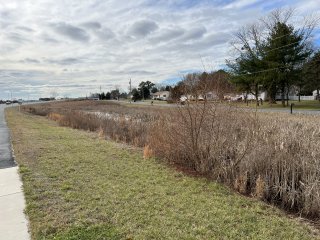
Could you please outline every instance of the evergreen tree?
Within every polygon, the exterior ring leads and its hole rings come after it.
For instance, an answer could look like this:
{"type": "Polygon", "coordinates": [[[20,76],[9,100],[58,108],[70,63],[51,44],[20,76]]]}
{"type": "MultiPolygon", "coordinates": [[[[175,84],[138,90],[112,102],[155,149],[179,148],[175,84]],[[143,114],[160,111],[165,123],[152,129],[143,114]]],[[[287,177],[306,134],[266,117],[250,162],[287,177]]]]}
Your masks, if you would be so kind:
{"type": "Polygon", "coordinates": [[[302,68],[306,60],[312,53],[311,45],[309,41],[312,32],[316,23],[311,18],[306,21],[305,26],[300,29],[296,29],[288,23],[294,12],[290,10],[286,11],[276,10],[270,14],[268,18],[262,20],[257,24],[238,32],[236,36],[236,41],[234,44],[234,48],[239,54],[237,58],[233,61],[227,61],[227,64],[231,70],[232,76],[232,81],[242,91],[250,92],[255,95],[258,105],[258,93],[261,88],[267,90],[270,102],[275,102],[277,93],[281,93],[282,104],[285,106],[285,99],[288,99],[289,90],[293,85],[302,87],[303,83],[301,76],[302,68]]]}
{"type": "Polygon", "coordinates": [[[151,93],[155,93],[158,92],[158,88],[156,87],[152,87],[151,92],[151,93]]]}
{"type": "Polygon", "coordinates": [[[310,60],[305,64],[303,72],[304,72],[303,77],[304,75],[303,81],[304,79],[304,90],[310,92],[316,90],[317,98],[320,102],[320,50],[318,50],[310,60]]]}
{"type": "Polygon", "coordinates": [[[111,99],[113,99],[118,100],[120,95],[120,93],[119,89],[114,89],[116,90],[112,90],[110,94],[111,95],[111,99]]]}
{"type": "Polygon", "coordinates": [[[106,94],[106,100],[110,100],[111,98],[111,94],[112,93],[108,92],[106,94]]]}
{"type": "Polygon", "coordinates": [[[264,84],[271,94],[271,98],[275,98],[274,93],[280,92],[283,106],[285,106],[285,99],[288,99],[288,96],[290,88],[300,76],[303,64],[312,52],[304,40],[305,40],[304,35],[294,29],[294,27],[284,22],[276,22],[269,34],[263,53],[263,58],[268,68],[273,71],[271,74],[266,74],[264,84]]]}
{"type": "Polygon", "coordinates": [[[149,81],[144,82],[143,80],[139,85],[139,90],[141,95],[143,99],[146,99],[150,97],[150,91],[155,84],[149,81]]]}
{"type": "Polygon", "coordinates": [[[99,100],[105,100],[106,98],[106,96],[104,92],[102,92],[100,96],[101,99],[99,100]]]}
{"type": "Polygon", "coordinates": [[[139,90],[135,88],[134,89],[133,88],[131,92],[132,94],[132,100],[135,101],[143,99],[142,98],[142,97],[139,90]]]}

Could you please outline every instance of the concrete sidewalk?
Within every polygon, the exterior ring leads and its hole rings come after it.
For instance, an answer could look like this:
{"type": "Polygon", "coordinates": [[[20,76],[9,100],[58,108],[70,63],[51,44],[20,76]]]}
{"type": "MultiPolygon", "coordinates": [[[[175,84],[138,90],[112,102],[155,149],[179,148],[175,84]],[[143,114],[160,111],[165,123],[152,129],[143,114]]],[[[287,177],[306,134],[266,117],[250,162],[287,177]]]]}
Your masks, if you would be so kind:
{"type": "Polygon", "coordinates": [[[24,196],[21,188],[22,184],[19,177],[18,172],[18,167],[12,167],[10,168],[0,169],[0,233],[1,239],[12,240],[26,240],[30,239],[27,226],[27,220],[24,213],[25,203],[24,196]]]}
{"type": "Polygon", "coordinates": [[[10,138],[9,131],[7,127],[4,115],[4,110],[6,106],[0,104],[0,240],[26,240],[30,239],[27,227],[28,223],[24,213],[25,205],[25,201],[22,189],[22,184],[18,172],[18,168],[15,163],[12,156],[10,138]]]}

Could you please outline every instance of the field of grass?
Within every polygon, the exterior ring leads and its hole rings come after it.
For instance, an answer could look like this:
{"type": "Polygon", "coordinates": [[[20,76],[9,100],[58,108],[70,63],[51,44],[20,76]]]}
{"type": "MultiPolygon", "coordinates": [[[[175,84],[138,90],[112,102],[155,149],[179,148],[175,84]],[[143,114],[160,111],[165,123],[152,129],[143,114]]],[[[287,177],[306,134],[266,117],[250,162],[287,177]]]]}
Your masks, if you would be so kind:
{"type": "MultiPolygon", "coordinates": [[[[144,100],[140,100],[134,103],[142,103],[152,105],[152,104],[157,105],[166,105],[169,103],[166,101],[156,100],[146,99],[144,100]]],[[[124,99],[119,102],[128,102],[129,104],[130,100],[128,99],[124,99]]],[[[132,102],[133,104],[133,101],[132,102]]]]}
{"type": "Polygon", "coordinates": [[[226,107],[215,103],[195,102],[181,107],[169,108],[148,105],[122,104],[118,102],[102,101],[69,101],[22,106],[22,111],[37,115],[44,116],[59,123],[59,125],[73,128],[98,132],[101,138],[110,139],[139,147],[144,147],[152,155],[191,171],[195,171],[225,184],[243,194],[256,196],[262,200],[275,204],[284,209],[313,219],[320,218],[320,185],[318,181],[320,174],[318,170],[320,165],[320,147],[318,121],[317,116],[299,115],[290,115],[283,113],[251,113],[242,108],[226,107]]]}
{"type": "MultiPolygon", "coordinates": [[[[290,108],[290,104],[294,104],[293,106],[293,110],[319,110],[320,112],[320,102],[316,100],[312,100],[314,101],[289,101],[289,106],[287,107],[283,107],[281,101],[277,101],[277,103],[275,104],[270,104],[267,102],[263,102],[263,105],[261,105],[257,108],[262,109],[268,108],[271,109],[288,109],[290,108]]],[[[254,102],[250,102],[248,105],[244,103],[236,102],[232,104],[235,104],[236,106],[243,107],[256,108],[256,103],[254,102]]]]}
{"type": "Polygon", "coordinates": [[[259,201],[241,196],[216,183],[205,179],[189,177],[153,159],[143,159],[141,150],[99,139],[97,134],[61,127],[54,122],[38,116],[20,113],[14,109],[7,110],[7,118],[12,134],[16,160],[19,164],[27,203],[26,212],[30,220],[32,239],[86,240],[105,239],[293,239],[316,239],[311,227],[287,216],[279,210],[259,201]]]}

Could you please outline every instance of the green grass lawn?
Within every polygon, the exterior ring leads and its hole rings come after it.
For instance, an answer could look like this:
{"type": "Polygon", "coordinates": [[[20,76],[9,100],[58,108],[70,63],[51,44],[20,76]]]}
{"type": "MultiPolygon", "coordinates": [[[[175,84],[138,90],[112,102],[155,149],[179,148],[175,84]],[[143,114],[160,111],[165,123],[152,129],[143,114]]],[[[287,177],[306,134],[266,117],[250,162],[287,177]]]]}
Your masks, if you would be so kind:
{"type": "MultiPolygon", "coordinates": [[[[289,106],[287,107],[283,107],[281,101],[277,101],[277,103],[275,104],[270,104],[267,102],[263,102],[263,105],[261,105],[257,108],[259,109],[263,108],[278,109],[288,109],[290,108],[290,104],[293,103],[294,104],[293,109],[296,110],[320,110],[320,102],[316,100],[308,101],[289,101],[289,106]]],[[[237,106],[242,107],[256,108],[256,104],[255,102],[251,102],[247,105],[248,104],[237,102],[235,102],[231,104],[233,104],[237,106]]]]}
{"type": "Polygon", "coordinates": [[[315,239],[312,228],[289,217],[279,210],[259,201],[238,195],[220,184],[200,178],[193,178],[176,171],[153,159],[143,159],[141,150],[99,139],[96,134],[61,127],[43,117],[24,114],[10,108],[7,112],[7,118],[12,134],[16,160],[19,164],[27,203],[26,212],[30,220],[32,239],[84,240],[121,239],[275,239],[315,239]]]}

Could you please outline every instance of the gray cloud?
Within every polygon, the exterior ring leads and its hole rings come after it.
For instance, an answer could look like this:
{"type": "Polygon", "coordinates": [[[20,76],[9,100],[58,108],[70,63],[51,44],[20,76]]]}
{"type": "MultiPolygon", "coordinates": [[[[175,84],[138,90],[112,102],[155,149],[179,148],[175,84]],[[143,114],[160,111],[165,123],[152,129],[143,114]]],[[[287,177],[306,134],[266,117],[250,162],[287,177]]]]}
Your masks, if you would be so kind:
{"type": "MultiPolygon", "coordinates": [[[[4,31],[0,33],[1,46],[0,51],[0,85],[0,99],[9,95],[4,91],[15,92],[14,96],[26,97],[25,92],[36,98],[48,96],[53,88],[58,88],[59,95],[78,96],[85,96],[91,92],[98,91],[101,84],[103,91],[110,91],[116,84],[127,91],[128,80],[131,76],[133,85],[137,86],[139,82],[149,80],[155,83],[160,82],[165,79],[173,79],[181,76],[183,69],[203,70],[202,59],[205,65],[210,65],[214,61],[215,67],[209,69],[218,69],[230,55],[230,35],[241,27],[254,22],[261,17],[266,15],[268,11],[278,6],[291,5],[296,8],[300,19],[305,15],[312,13],[320,14],[320,7],[317,0],[294,1],[286,0],[269,2],[259,1],[249,7],[232,6],[228,3],[223,3],[219,0],[199,0],[194,4],[187,4],[188,1],[160,1],[140,0],[136,1],[120,0],[101,1],[55,0],[36,1],[30,0],[11,0],[7,3],[3,0],[4,4],[0,4],[0,28],[4,31]]],[[[315,32],[315,37],[320,40],[319,32],[315,32]]],[[[251,0],[243,0],[237,2],[246,2],[251,0]]]]}
{"type": "Polygon", "coordinates": [[[17,26],[16,29],[18,30],[22,30],[20,31],[31,33],[29,32],[33,32],[35,31],[31,28],[23,26],[17,26]]]}
{"type": "Polygon", "coordinates": [[[128,74],[139,75],[152,75],[157,73],[155,72],[150,71],[138,70],[130,70],[132,71],[127,71],[128,74]]]}
{"type": "Polygon", "coordinates": [[[104,41],[109,40],[114,38],[115,36],[114,32],[110,29],[106,27],[103,27],[100,22],[94,21],[89,21],[91,22],[86,22],[80,25],[83,27],[89,31],[89,32],[94,34],[98,39],[100,39],[104,41]]]}
{"type": "Polygon", "coordinates": [[[6,19],[11,17],[12,13],[11,15],[10,11],[6,10],[0,10],[0,18],[6,19]]]}
{"type": "Polygon", "coordinates": [[[214,47],[219,45],[228,43],[230,40],[230,34],[229,34],[222,32],[218,32],[216,33],[210,34],[205,36],[199,43],[201,45],[205,48],[214,47]]]}
{"type": "Polygon", "coordinates": [[[45,75],[49,72],[33,70],[24,70],[14,69],[10,70],[4,69],[0,69],[0,77],[4,78],[8,78],[12,81],[19,81],[22,77],[22,79],[29,78],[44,76],[47,76],[45,75]]]}
{"type": "Polygon", "coordinates": [[[102,26],[101,25],[99,22],[91,21],[93,22],[87,22],[82,24],[83,27],[90,29],[95,29],[93,30],[100,29],[101,29],[102,26]]]}
{"type": "Polygon", "coordinates": [[[156,74],[156,72],[141,70],[127,70],[125,71],[112,71],[113,74],[121,74],[136,75],[138,76],[143,75],[152,75],[156,74]]]}
{"type": "Polygon", "coordinates": [[[157,42],[166,42],[181,36],[185,33],[185,30],[181,28],[177,27],[176,29],[165,29],[161,31],[160,32],[159,34],[151,39],[151,41],[156,43],[157,42]]]}
{"type": "Polygon", "coordinates": [[[32,64],[36,63],[40,63],[40,61],[36,59],[29,58],[26,58],[20,62],[27,63],[34,63],[32,64]]]}
{"type": "Polygon", "coordinates": [[[66,23],[61,23],[53,24],[52,26],[55,31],[59,34],[67,37],[72,40],[83,42],[88,42],[90,38],[90,37],[87,32],[83,29],[66,23]]]}
{"type": "Polygon", "coordinates": [[[42,34],[40,38],[42,38],[40,39],[46,43],[53,44],[55,44],[59,43],[59,41],[53,37],[48,35],[49,34],[42,34]]]}
{"type": "Polygon", "coordinates": [[[205,27],[201,26],[200,27],[196,27],[191,29],[185,33],[181,39],[181,40],[186,41],[202,38],[203,36],[207,31],[207,29],[205,27]]]}
{"type": "Polygon", "coordinates": [[[143,20],[135,22],[131,27],[130,27],[128,32],[129,34],[130,35],[136,37],[144,37],[148,35],[158,29],[160,27],[154,21],[148,20],[143,20]]]}
{"type": "Polygon", "coordinates": [[[95,35],[102,40],[109,40],[114,38],[115,36],[114,32],[107,28],[102,28],[104,29],[99,29],[99,30],[94,32],[95,35]]]}
{"type": "Polygon", "coordinates": [[[15,32],[12,32],[8,34],[7,37],[9,39],[17,43],[22,44],[28,42],[30,42],[30,39],[27,38],[23,35],[19,33],[15,32]]]}
{"type": "Polygon", "coordinates": [[[61,59],[45,59],[45,62],[53,64],[64,65],[70,65],[80,63],[82,62],[82,60],[77,58],[65,58],[61,59]]]}

